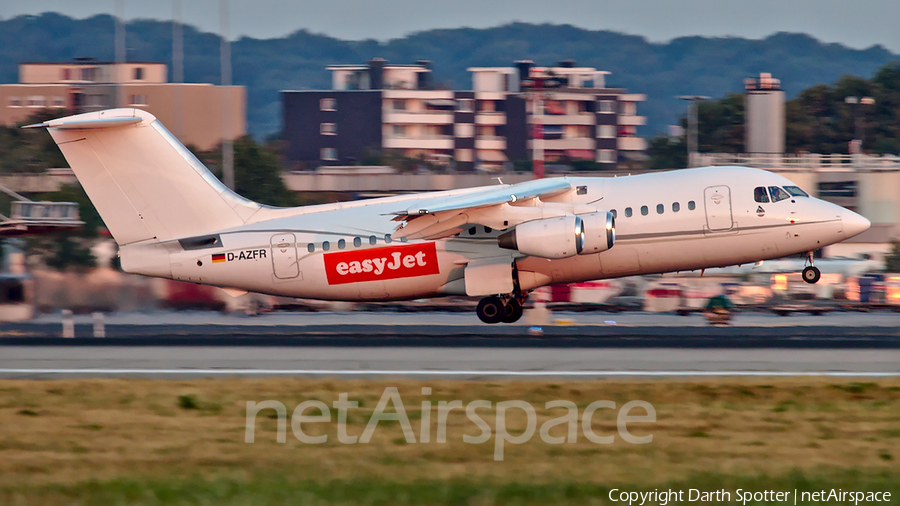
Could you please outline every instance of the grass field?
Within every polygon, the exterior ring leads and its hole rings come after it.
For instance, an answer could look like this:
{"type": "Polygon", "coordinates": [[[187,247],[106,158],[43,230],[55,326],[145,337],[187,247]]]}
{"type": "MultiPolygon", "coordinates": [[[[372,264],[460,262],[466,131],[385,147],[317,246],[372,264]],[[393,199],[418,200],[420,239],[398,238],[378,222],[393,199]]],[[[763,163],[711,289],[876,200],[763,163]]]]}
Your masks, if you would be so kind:
{"type": "MultiPolygon", "coordinates": [[[[179,381],[123,379],[0,381],[0,504],[486,504],[609,503],[608,490],[688,489],[813,490],[836,488],[892,491],[900,499],[900,380],[857,382],[825,378],[543,382],[427,381],[348,381],[281,378],[179,381]],[[547,400],[572,400],[581,412],[594,400],[611,400],[619,407],[631,400],[644,400],[655,406],[656,422],[629,425],[635,436],[654,436],[649,444],[629,444],[617,436],[611,445],[588,441],[579,423],[576,443],[547,444],[537,434],[522,445],[505,444],[504,461],[494,461],[494,438],[482,444],[463,443],[463,434],[477,435],[481,430],[458,408],[447,416],[446,443],[436,443],[437,401],[461,400],[463,404],[478,399],[496,402],[523,399],[537,408],[537,430],[546,421],[566,414],[563,408],[544,409],[547,400]],[[343,444],[337,441],[336,409],[330,423],[303,424],[307,435],[328,435],[327,443],[314,445],[302,443],[292,435],[290,413],[301,401],[320,400],[330,406],[342,392],[361,406],[348,412],[347,434],[360,436],[386,387],[397,387],[417,440],[421,439],[422,401],[431,401],[429,443],[408,444],[399,422],[380,422],[369,443],[343,444]],[[274,410],[261,410],[255,422],[255,443],[245,444],[246,402],[277,399],[287,407],[287,442],[276,443],[278,421],[274,410]],[[422,395],[422,387],[431,387],[431,395],[422,395]]],[[[593,417],[593,430],[599,435],[616,435],[616,410],[600,408],[593,417]]],[[[505,423],[511,436],[522,435],[527,421],[523,410],[508,410],[505,423]]],[[[493,408],[477,411],[492,428],[496,422],[493,408]]],[[[549,430],[551,436],[567,435],[565,424],[549,430]]]]}

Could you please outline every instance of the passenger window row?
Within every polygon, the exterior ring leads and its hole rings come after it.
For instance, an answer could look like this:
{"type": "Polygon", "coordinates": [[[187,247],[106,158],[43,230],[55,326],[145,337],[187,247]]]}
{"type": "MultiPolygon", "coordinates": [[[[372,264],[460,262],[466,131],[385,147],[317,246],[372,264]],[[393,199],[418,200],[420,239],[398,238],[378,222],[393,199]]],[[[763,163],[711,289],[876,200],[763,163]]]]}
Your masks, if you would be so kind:
{"type": "MultiPolygon", "coordinates": [[[[319,247],[324,251],[330,251],[332,244],[328,241],[324,241],[318,246],[314,243],[310,243],[306,246],[309,253],[313,253],[319,247]]],[[[363,238],[359,237],[353,237],[353,246],[357,248],[362,246],[363,238]]],[[[339,239],[337,242],[337,249],[342,250],[346,248],[347,244],[345,239],[339,239]]],[[[378,239],[376,236],[373,235],[368,237],[368,245],[377,245],[378,239]]],[[[386,234],[383,239],[385,244],[390,244],[393,240],[390,234],[386,234]]],[[[405,237],[400,239],[400,242],[406,243],[409,240],[405,237]]]]}
{"type": "MultiPolygon", "coordinates": [[[[657,214],[664,214],[665,210],[665,204],[656,204],[656,210],[657,214]]],[[[671,210],[676,213],[680,211],[681,207],[679,202],[673,202],[671,206],[671,210]]],[[[633,209],[627,206],[624,210],[624,216],[628,218],[633,216],[633,209]]],[[[642,216],[647,216],[649,213],[649,207],[645,205],[640,207],[640,212],[642,216]]],[[[688,210],[692,211],[696,209],[695,201],[692,200],[687,203],[688,210]]],[[[613,214],[614,219],[618,217],[616,208],[609,211],[613,214]]]]}

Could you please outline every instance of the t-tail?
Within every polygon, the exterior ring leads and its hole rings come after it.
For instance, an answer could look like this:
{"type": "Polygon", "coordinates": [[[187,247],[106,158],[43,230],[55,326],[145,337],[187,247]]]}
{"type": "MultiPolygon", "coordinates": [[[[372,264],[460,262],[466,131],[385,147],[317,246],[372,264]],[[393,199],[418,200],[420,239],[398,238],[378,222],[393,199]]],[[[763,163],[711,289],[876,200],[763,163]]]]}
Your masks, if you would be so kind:
{"type": "MultiPolygon", "coordinates": [[[[252,221],[258,221],[271,209],[239,196],[223,184],[151,114],[139,109],[124,108],[80,114],[31,125],[25,128],[47,128],[122,251],[152,250],[162,243],[240,226],[252,221]]],[[[167,266],[160,265],[162,271],[156,274],[166,276],[167,266]]],[[[133,255],[130,263],[144,263],[133,255]]],[[[123,254],[123,267],[129,270],[123,254]]]]}

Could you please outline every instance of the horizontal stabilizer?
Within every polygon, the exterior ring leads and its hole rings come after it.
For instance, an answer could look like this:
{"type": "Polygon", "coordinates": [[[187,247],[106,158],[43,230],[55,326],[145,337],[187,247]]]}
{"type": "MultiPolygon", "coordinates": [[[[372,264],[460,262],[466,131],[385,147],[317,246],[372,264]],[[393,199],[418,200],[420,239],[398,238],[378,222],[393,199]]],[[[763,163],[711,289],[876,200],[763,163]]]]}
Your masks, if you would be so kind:
{"type": "Polygon", "coordinates": [[[96,119],[68,120],[64,118],[58,120],[54,120],[38,124],[23,126],[24,129],[35,128],[49,128],[61,130],[69,130],[92,129],[111,128],[132,125],[142,122],[144,118],[138,117],[112,117],[102,118],[96,119]]]}

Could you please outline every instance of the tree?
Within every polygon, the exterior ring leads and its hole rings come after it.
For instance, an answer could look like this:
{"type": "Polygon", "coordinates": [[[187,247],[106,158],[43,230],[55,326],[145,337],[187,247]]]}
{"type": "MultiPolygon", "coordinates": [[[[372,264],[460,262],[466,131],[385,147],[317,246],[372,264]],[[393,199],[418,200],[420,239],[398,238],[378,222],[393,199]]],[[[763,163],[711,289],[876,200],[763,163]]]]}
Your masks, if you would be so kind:
{"type": "MultiPolygon", "coordinates": [[[[257,143],[251,136],[244,136],[234,141],[234,166],[235,192],[244,197],[266,205],[288,207],[297,205],[296,195],[287,188],[281,178],[281,170],[278,163],[277,146],[274,142],[267,145],[257,143]]],[[[204,162],[217,178],[222,179],[222,152],[220,146],[210,151],[196,153],[199,159],[204,162]]]]}
{"type": "Polygon", "coordinates": [[[900,273],[900,240],[894,239],[896,240],[891,241],[892,246],[892,250],[890,254],[885,258],[885,271],[895,273],[900,273]]]}
{"type": "Polygon", "coordinates": [[[80,229],[75,231],[66,231],[44,236],[30,237],[26,242],[26,254],[31,255],[37,255],[49,267],[60,270],[72,269],[79,270],[85,270],[96,267],[96,259],[91,251],[91,247],[95,244],[104,229],[104,223],[80,184],[62,186],[59,191],[36,196],[36,200],[59,202],[76,202],[79,206],[80,219],[86,224],[80,229]]]}

